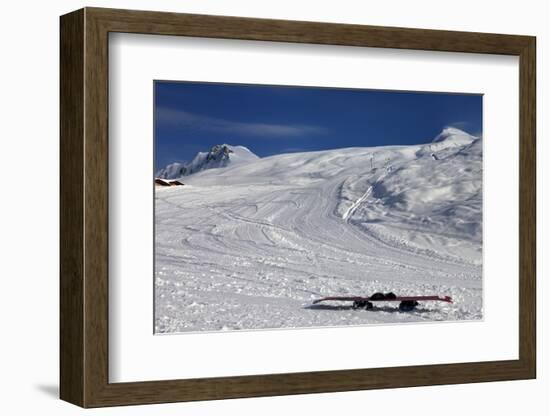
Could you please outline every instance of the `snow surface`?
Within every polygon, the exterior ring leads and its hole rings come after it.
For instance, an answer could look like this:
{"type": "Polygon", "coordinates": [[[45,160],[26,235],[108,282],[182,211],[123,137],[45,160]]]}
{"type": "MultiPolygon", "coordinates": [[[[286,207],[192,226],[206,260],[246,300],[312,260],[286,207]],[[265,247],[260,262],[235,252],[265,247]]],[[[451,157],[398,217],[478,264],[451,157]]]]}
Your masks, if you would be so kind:
{"type": "Polygon", "coordinates": [[[425,321],[482,319],[482,139],[448,127],[431,143],[423,145],[341,149],[277,155],[219,169],[204,170],[185,178],[186,187],[157,188],[155,199],[156,254],[155,281],[155,332],[160,333],[203,331],[336,326],[425,321]],[[335,302],[311,306],[311,300],[325,296],[367,296],[379,291],[407,295],[451,295],[455,303],[424,302],[413,312],[398,312],[396,304],[378,303],[371,311],[351,309],[349,304],[335,302]]]}

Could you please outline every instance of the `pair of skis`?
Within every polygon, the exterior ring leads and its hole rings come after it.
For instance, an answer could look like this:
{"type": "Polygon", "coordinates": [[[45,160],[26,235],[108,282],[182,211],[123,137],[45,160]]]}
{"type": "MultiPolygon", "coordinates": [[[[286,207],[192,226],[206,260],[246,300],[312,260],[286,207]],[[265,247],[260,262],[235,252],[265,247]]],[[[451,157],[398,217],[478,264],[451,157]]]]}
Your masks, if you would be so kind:
{"type": "Polygon", "coordinates": [[[373,308],[373,302],[399,302],[398,310],[405,312],[414,310],[418,306],[420,301],[438,301],[452,303],[452,298],[449,296],[430,295],[426,296],[397,296],[392,293],[382,294],[384,293],[376,293],[369,297],[353,296],[338,296],[326,297],[315,300],[311,303],[316,304],[327,301],[351,301],[353,309],[363,308],[368,310],[373,308]]]}

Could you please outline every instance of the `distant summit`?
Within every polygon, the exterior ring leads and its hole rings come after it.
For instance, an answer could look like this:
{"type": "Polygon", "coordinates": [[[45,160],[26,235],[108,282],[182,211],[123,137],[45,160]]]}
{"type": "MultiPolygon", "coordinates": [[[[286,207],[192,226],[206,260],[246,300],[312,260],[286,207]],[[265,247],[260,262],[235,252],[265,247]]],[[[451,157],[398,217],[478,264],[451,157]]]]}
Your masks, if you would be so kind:
{"type": "Polygon", "coordinates": [[[469,144],[478,139],[478,137],[469,134],[457,128],[453,127],[445,127],[440,134],[433,139],[432,143],[441,143],[445,142],[447,146],[448,145],[460,146],[469,144]]]}
{"type": "Polygon", "coordinates": [[[445,127],[430,143],[423,145],[417,153],[417,156],[430,155],[433,159],[438,160],[444,158],[449,155],[454,154],[459,149],[463,148],[463,147],[472,145],[477,142],[481,143],[481,138],[474,136],[455,127],[445,127]]]}
{"type": "Polygon", "coordinates": [[[185,163],[176,162],[168,165],[164,168],[157,172],[156,177],[164,179],[173,179],[194,174],[204,170],[216,168],[221,168],[234,165],[248,163],[259,159],[259,157],[253,153],[247,148],[243,146],[234,146],[226,144],[214,145],[208,152],[199,152],[191,162],[185,163]]]}

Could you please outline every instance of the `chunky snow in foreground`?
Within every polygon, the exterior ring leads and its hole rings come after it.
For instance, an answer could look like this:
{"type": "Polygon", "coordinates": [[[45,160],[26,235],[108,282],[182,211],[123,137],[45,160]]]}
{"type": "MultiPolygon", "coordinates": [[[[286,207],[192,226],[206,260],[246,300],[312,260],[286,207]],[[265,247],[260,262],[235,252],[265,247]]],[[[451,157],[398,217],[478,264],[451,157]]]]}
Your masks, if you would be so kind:
{"type": "Polygon", "coordinates": [[[183,178],[185,186],[156,189],[156,213],[155,323],[158,334],[172,332],[314,327],[442,320],[473,320],[482,318],[482,140],[448,127],[431,143],[424,145],[341,149],[315,152],[284,154],[202,171],[183,178]],[[423,302],[414,312],[398,312],[396,304],[377,303],[372,311],[354,310],[346,303],[311,304],[312,300],[325,296],[367,295],[390,291],[400,295],[451,295],[455,303],[423,302]]]}

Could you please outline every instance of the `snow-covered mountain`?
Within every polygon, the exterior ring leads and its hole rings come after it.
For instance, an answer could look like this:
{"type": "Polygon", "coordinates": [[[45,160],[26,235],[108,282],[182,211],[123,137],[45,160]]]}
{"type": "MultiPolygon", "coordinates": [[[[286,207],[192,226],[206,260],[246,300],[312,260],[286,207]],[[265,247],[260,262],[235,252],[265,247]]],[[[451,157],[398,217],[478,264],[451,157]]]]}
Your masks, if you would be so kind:
{"type": "Polygon", "coordinates": [[[482,139],[453,128],[447,128],[432,141],[420,145],[350,148],[276,155],[215,170],[204,170],[185,178],[188,186],[160,189],[156,194],[156,327],[158,332],[171,332],[224,329],[248,329],[441,320],[481,319],[482,315],[482,139]],[[422,295],[427,294],[450,295],[456,301],[450,305],[429,305],[415,313],[399,314],[383,308],[376,313],[339,309],[309,307],[312,298],[334,295],[368,295],[378,291],[422,295]]]}
{"type": "Polygon", "coordinates": [[[166,179],[175,179],[183,176],[187,176],[208,169],[225,167],[247,163],[257,160],[259,157],[253,153],[247,148],[243,146],[234,146],[226,144],[214,145],[208,152],[199,152],[191,162],[187,163],[176,162],[168,165],[157,173],[156,177],[166,179]]]}

